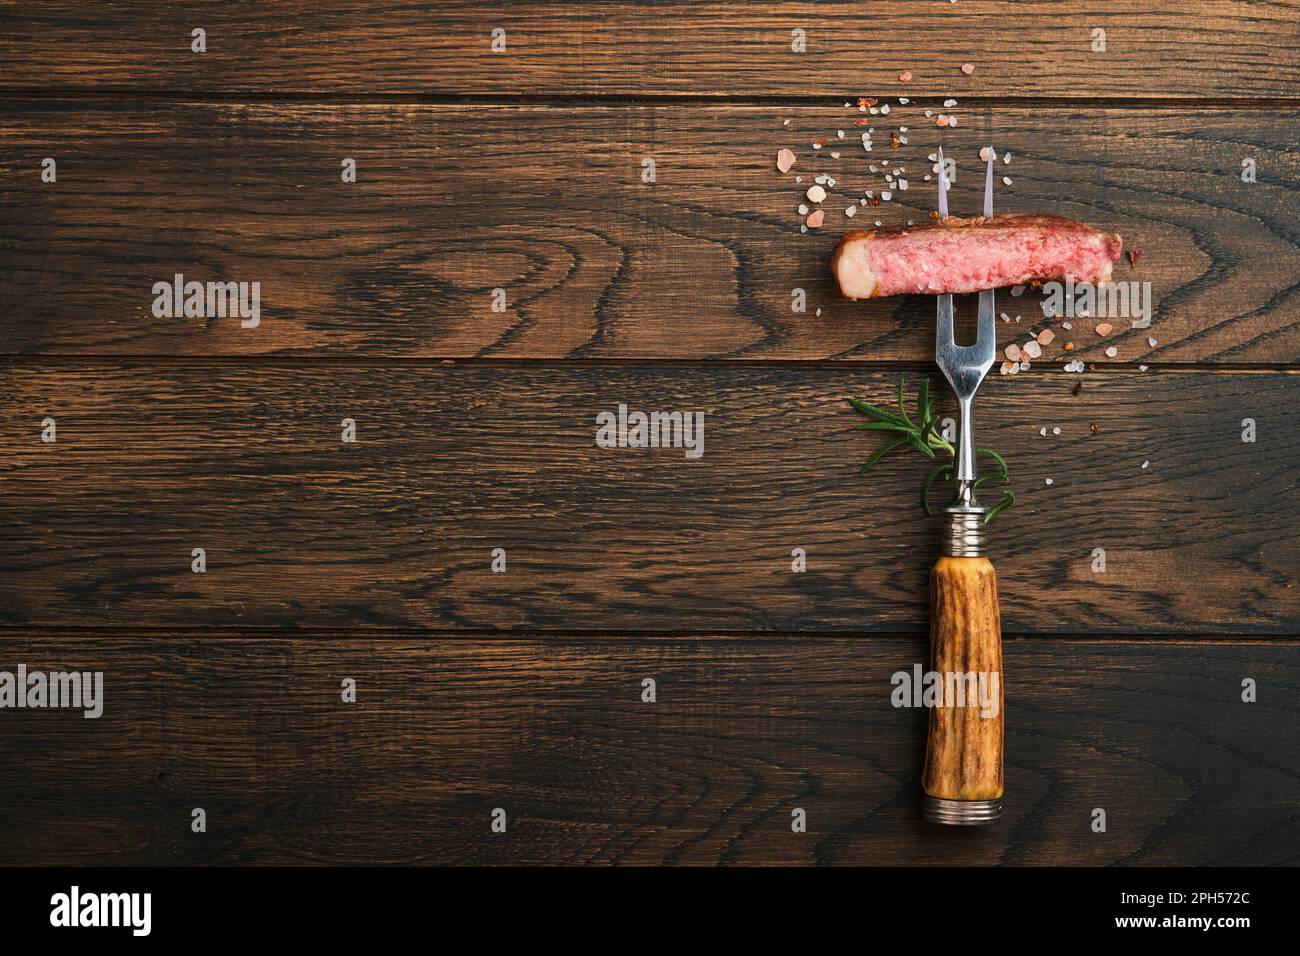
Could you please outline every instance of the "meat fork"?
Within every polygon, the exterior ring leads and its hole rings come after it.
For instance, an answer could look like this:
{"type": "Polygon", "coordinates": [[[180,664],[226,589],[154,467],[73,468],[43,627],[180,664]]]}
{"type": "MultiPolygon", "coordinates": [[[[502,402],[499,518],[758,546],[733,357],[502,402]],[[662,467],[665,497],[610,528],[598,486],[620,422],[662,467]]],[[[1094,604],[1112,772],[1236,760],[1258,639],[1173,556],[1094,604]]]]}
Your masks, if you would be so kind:
{"type": "MultiPolygon", "coordinates": [[[[976,502],[976,455],[971,426],[971,406],[975,393],[994,362],[996,350],[994,290],[979,292],[977,339],[973,345],[959,346],[955,343],[952,294],[938,296],[935,360],[956,393],[960,416],[955,499],[946,507],[942,554],[931,571],[931,669],[940,676],[945,695],[930,712],[923,780],[925,817],[936,823],[966,825],[991,824],[1002,814],[1004,733],[1000,622],[995,570],[984,554],[984,522],[989,510],[976,502]]],[[[948,215],[946,168],[939,150],[939,211],[942,218],[948,215]]],[[[992,217],[993,164],[991,156],[987,163],[983,215],[992,217]]]]}

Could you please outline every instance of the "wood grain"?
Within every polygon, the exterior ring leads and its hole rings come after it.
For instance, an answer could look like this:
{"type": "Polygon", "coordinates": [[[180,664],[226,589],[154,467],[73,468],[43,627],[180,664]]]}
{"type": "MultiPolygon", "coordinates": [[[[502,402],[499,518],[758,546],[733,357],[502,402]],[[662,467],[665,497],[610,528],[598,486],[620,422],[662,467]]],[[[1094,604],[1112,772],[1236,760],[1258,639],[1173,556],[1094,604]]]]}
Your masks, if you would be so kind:
{"type": "MultiPolygon", "coordinates": [[[[26,354],[419,356],[426,357],[928,360],[933,350],[933,307],[923,296],[853,304],[839,299],[828,265],[835,241],[853,225],[923,221],[937,198],[925,178],[940,132],[912,108],[873,118],[876,148],[862,150],[857,108],[669,107],[312,106],[297,104],[55,104],[0,107],[0,166],[9,190],[0,212],[5,281],[0,287],[0,349],[26,354]],[[230,320],[154,318],[152,287],[180,272],[188,279],[261,282],[261,326],[249,330],[230,320]],[[801,236],[798,208],[814,175],[836,176],[823,230],[801,236]],[[906,169],[911,188],[849,220],[843,211],[868,189],[881,193],[885,159],[906,169]],[[787,145],[800,155],[789,177],[775,171],[774,154],[787,145]],[[890,150],[888,128],[909,124],[909,145],[890,150]],[[41,183],[40,160],[57,158],[58,183],[41,183]],[[358,183],[340,181],[344,157],[357,159],[358,183]],[[640,180],[645,157],[656,160],[656,183],[640,180]],[[791,311],[796,287],[807,292],[807,312],[791,311]],[[492,311],[496,288],[505,291],[506,311],[492,311]]],[[[1268,110],[958,109],[964,124],[943,134],[947,152],[959,162],[953,209],[978,209],[977,150],[991,140],[1013,157],[996,202],[1005,211],[1064,213],[1121,236],[1142,258],[1118,265],[1116,279],[1151,283],[1155,323],[1147,330],[1115,319],[1116,333],[1104,340],[1081,318],[1049,354],[1056,361],[1068,339],[1084,359],[1129,362],[1295,363],[1300,360],[1300,203],[1300,115],[1268,110]],[[1240,181],[1242,159],[1256,161],[1258,182],[1240,181]]],[[[1042,314],[1040,295],[998,298],[1017,335],[1042,314]]]]}
{"type": "Polygon", "coordinates": [[[989,559],[982,557],[940,557],[931,570],[931,620],[929,668],[946,682],[952,674],[973,674],[977,683],[966,693],[954,685],[952,694],[946,683],[940,686],[943,705],[930,708],[923,779],[925,793],[942,800],[982,801],[999,799],[1004,793],[1004,736],[1005,714],[1000,615],[996,573],[989,559]],[[996,679],[998,684],[978,684],[996,679]]]}
{"type": "Polygon", "coordinates": [[[66,710],[7,711],[0,723],[0,863],[132,864],[136,863],[981,864],[1295,864],[1300,861],[1300,780],[1293,757],[1300,744],[1300,663],[1295,645],[1008,642],[1007,785],[1004,820],[977,833],[927,825],[918,812],[925,711],[891,706],[892,676],[926,660],[925,638],[872,642],[815,638],[770,641],[664,640],[633,642],[382,640],[343,635],[255,640],[199,639],[188,633],[119,639],[28,633],[7,639],[2,667],[103,669],[105,711],[97,721],[66,710]],[[1241,681],[1248,676],[1258,684],[1258,704],[1241,703],[1241,681]],[[507,811],[507,833],[490,833],[490,814],[497,806],[507,811]],[[341,681],[357,679],[357,703],[340,703],[341,681]],[[192,808],[207,811],[207,833],[190,832],[192,808]],[[795,808],[807,811],[807,833],[790,832],[795,808]],[[656,680],[656,703],[640,701],[645,678],[656,680]],[[1090,829],[1097,807],[1106,810],[1106,833],[1090,829]]]}
{"type": "MultiPolygon", "coordinates": [[[[938,552],[937,529],[918,508],[924,458],[889,458],[868,481],[856,469],[881,442],[845,402],[850,395],[887,403],[902,371],[868,373],[848,368],[503,364],[336,366],[146,364],[105,367],[98,363],[9,365],[0,399],[0,593],[0,623],[25,626],[320,627],[495,629],[890,632],[927,626],[927,573],[938,552]],[[631,410],[704,413],[704,455],[692,461],[684,448],[597,448],[597,414],[631,410]],[[57,420],[57,444],[40,442],[45,417],[57,420]],[[189,570],[196,546],[207,549],[207,573],[189,570]],[[507,573],[489,570],[495,547],[507,550],[507,573]],[[358,442],[341,442],[343,418],[355,419],[358,442]],[[807,572],[791,572],[795,548],[806,550],[807,572]]],[[[1204,372],[1084,374],[1035,370],[985,383],[976,409],[977,440],[1007,455],[1021,502],[993,525],[989,554],[999,566],[1005,628],[1009,633],[1300,633],[1296,484],[1300,436],[1294,374],[1204,372]],[[1245,418],[1256,421],[1257,442],[1241,441],[1245,418]],[[1093,571],[1097,548],[1106,551],[1105,573],[1093,571]]]]}
{"type": "Polygon", "coordinates": [[[909,91],[927,96],[1161,96],[1182,98],[1300,94],[1300,8],[1291,0],[1175,0],[1153,9],[1117,4],[1094,6],[1045,0],[934,2],[774,2],[759,4],[688,2],[513,3],[500,10],[481,3],[414,4],[395,0],[229,2],[119,0],[111,5],[87,0],[54,4],[25,0],[0,6],[0,52],[7,90],[167,91],[557,95],[589,94],[830,95],[909,91]],[[207,30],[207,52],[191,53],[191,30],[207,30]],[[491,32],[506,30],[506,52],[491,52],[491,32]],[[806,31],[806,53],[791,49],[795,28],[806,31]],[[1105,30],[1105,52],[1093,52],[1096,30],[1105,30]],[[905,87],[897,79],[905,69],[915,76],[905,87]],[[977,67],[969,77],[959,70],[966,60],[977,67]]]}

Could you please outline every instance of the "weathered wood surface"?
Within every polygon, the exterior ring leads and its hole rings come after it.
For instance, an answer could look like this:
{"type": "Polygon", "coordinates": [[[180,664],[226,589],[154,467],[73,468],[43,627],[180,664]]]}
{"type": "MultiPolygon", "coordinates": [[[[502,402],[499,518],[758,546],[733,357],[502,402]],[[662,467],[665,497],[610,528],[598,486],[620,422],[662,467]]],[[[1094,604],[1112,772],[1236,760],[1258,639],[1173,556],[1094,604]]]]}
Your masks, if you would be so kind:
{"type": "Polygon", "coordinates": [[[1099,95],[1192,98],[1300,95],[1300,7],[1292,0],[1178,0],[1150,8],[1129,4],[1080,5],[1041,0],[881,2],[665,3],[410,3],[399,0],[348,0],[344,2],[149,2],[145,0],[50,2],[27,0],[0,5],[0,53],[6,90],[32,92],[52,90],[461,94],[483,95],[678,94],[799,96],[905,91],[931,96],[966,95],[1092,98],[1099,95]],[[194,28],[206,29],[206,53],[191,52],[194,28]],[[492,30],[505,29],[505,52],[492,52],[492,30]],[[793,50],[796,28],[806,35],[806,53],[793,50]],[[1094,51],[1098,29],[1105,32],[1105,52],[1094,51]],[[897,81],[905,69],[915,76],[905,87],[897,81]],[[976,65],[972,76],[961,73],[963,61],[976,65]]]}
{"type": "Polygon", "coordinates": [[[1300,777],[1293,757],[1300,746],[1300,649],[1293,645],[1008,642],[1006,819],[977,833],[934,827],[919,818],[920,776],[926,712],[891,705],[891,675],[925,661],[925,640],[657,640],[633,642],[381,640],[359,637],[242,640],[149,636],[109,640],[48,634],[10,637],[3,666],[104,671],[104,714],[97,721],[68,710],[7,711],[0,725],[0,863],[417,863],[1292,864],[1300,863],[1300,777]],[[497,806],[507,811],[507,833],[492,834],[489,817],[497,806]],[[341,681],[357,679],[357,703],[341,703],[341,681]],[[1255,679],[1259,703],[1241,702],[1241,681],[1255,679]],[[791,811],[806,810],[808,832],[791,833],[791,811]],[[194,807],[207,813],[207,833],[190,832],[194,807]],[[643,679],[655,679],[657,703],[641,702],[643,679]],[[1090,830],[1097,807],[1106,810],[1106,833],[1090,830]]]}
{"type": "MultiPolygon", "coordinates": [[[[834,242],[853,225],[923,221],[936,202],[934,183],[924,181],[941,132],[912,108],[873,118],[875,149],[862,150],[857,108],[345,106],[120,104],[0,107],[0,159],[8,192],[0,214],[5,281],[0,288],[0,349],[8,353],[158,355],[294,354],[446,357],[928,360],[933,348],[933,305],[923,296],[853,304],[839,298],[828,267],[834,242]],[[198,281],[260,281],[262,325],[153,316],[153,285],[178,273],[198,281]],[[822,231],[799,235],[802,193],[821,172],[837,177],[822,231]],[[882,160],[905,167],[911,188],[849,220],[843,211],[867,190],[883,191],[882,160]],[[782,145],[797,149],[800,161],[788,177],[776,171],[773,156],[782,145]],[[909,145],[890,149],[888,129],[909,124],[909,145]],[[58,183],[41,182],[41,158],[58,162],[58,183]],[[358,161],[358,183],[341,182],[343,158],[358,161]],[[807,313],[791,311],[795,288],[807,290],[807,313]],[[656,183],[642,183],[643,159],[655,160],[656,183]],[[492,310],[496,288],[505,290],[505,312],[492,310]]],[[[991,140],[1013,160],[999,169],[998,209],[1064,213],[1121,235],[1142,258],[1118,264],[1116,279],[1150,282],[1156,319],[1150,329],[1132,329],[1124,318],[1104,341],[1084,319],[1067,335],[1084,359],[1139,362],[1292,363],[1300,360],[1300,164],[1294,151],[1300,120],[1295,112],[1060,109],[1047,120],[1040,109],[961,109],[964,124],[943,133],[948,153],[960,162],[953,209],[979,206],[978,149],[991,140]],[[1258,182],[1241,182],[1244,158],[1256,162],[1258,182]]],[[[1008,318],[1042,319],[1041,295],[999,298],[1008,318]]]]}
{"type": "MultiPolygon", "coordinates": [[[[8,365],[0,408],[3,534],[0,538],[0,622],[10,625],[216,626],[877,632],[926,627],[927,573],[937,554],[937,527],[919,510],[919,483],[928,463],[915,454],[887,460],[868,481],[856,469],[882,441],[845,402],[850,395],[887,403],[901,373],[846,368],[605,366],[524,363],[440,365],[104,365],[96,363],[8,365]],[[685,448],[597,448],[597,415],[622,403],[632,410],[705,413],[703,457],[688,460],[685,448]],[[190,572],[193,548],[206,548],[207,572],[190,572]],[[56,420],[58,443],[41,443],[42,420],[56,420]],[[506,573],[489,570],[494,547],[507,551],[506,573]],[[340,441],[345,417],[356,420],[357,443],[340,441]],[[807,572],[790,571],[795,548],[806,549],[807,572]]],[[[991,553],[999,568],[1005,628],[1012,633],[1300,633],[1300,540],[1295,533],[1300,432],[1293,374],[1205,372],[1073,374],[1044,369],[985,383],[978,412],[979,441],[1006,454],[1021,502],[992,525],[991,553]],[[1256,421],[1257,442],[1241,441],[1245,418],[1256,421]],[[1106,571],[1093,572],[1094,549],[1106,550],[1106,571]]]]}

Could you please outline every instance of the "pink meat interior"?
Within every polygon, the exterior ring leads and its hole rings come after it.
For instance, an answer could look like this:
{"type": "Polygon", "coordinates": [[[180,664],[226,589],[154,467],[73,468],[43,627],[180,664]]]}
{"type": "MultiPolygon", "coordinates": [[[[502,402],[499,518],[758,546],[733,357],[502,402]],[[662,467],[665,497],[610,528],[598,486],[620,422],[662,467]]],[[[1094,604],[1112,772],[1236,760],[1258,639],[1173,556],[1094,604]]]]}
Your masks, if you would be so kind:
{"type": "Polygon", "coordinates": [[[968,292],[1025,283],[1032,279],[1064,280],[1068,275],[1078,282],[1107,281],[1111,273],[1111,260],[1119,251],[1112,248],[1112,237],[1085,229],[1074,230],[1023,228],[1008,229],[950,230],[929,228],[892,236],[880,236],[870,246],[870,265],[878,284],[876,294],[885,296],[905,293],[968,292]]]}

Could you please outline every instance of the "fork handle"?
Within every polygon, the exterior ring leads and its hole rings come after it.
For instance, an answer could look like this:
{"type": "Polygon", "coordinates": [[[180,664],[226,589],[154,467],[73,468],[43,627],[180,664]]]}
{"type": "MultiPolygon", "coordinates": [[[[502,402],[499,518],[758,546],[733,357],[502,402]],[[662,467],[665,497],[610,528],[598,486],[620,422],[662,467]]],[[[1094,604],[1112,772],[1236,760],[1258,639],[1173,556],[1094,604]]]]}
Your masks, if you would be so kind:
{"type": "Polygon", "coordinates": [[[945,695],[930,710],[923,780],[925,816],[933,822],[965,825],[991,823],[1000,816],[1004,782],[1004,728],[1000,615],[995,572],[992,563],[979,553],[979,529],[971,531],[971,517],[952,515],[953,525],[963,520],[975,541],[974,548],[948,547],[931,571],[931,670],[937,673],[945,695]],[[974,673],[974,695],[970,693],[970,674],[974,673]]]}

